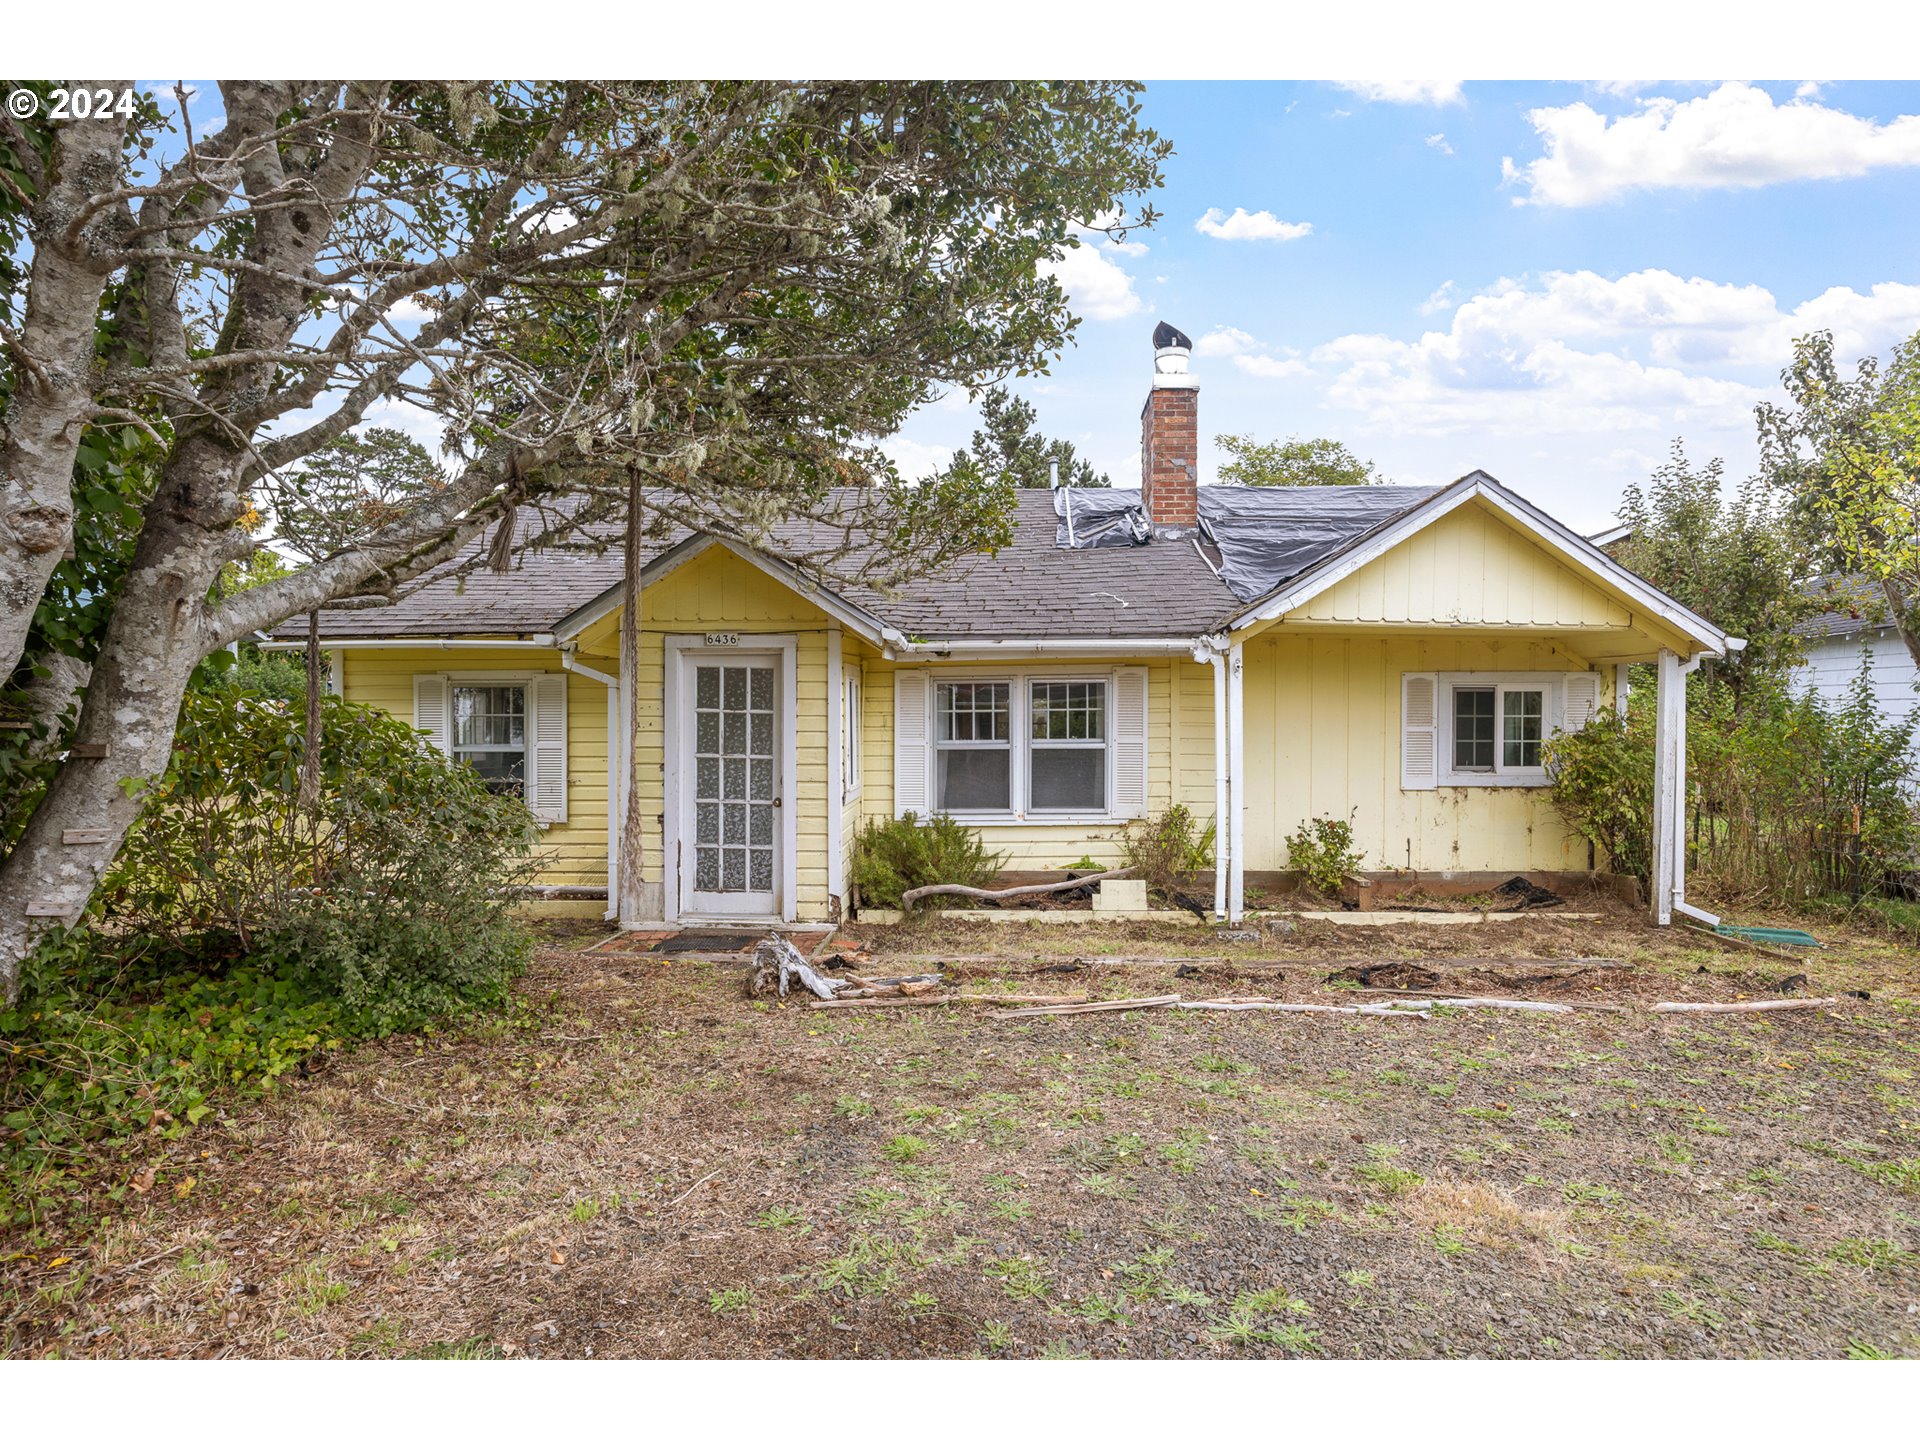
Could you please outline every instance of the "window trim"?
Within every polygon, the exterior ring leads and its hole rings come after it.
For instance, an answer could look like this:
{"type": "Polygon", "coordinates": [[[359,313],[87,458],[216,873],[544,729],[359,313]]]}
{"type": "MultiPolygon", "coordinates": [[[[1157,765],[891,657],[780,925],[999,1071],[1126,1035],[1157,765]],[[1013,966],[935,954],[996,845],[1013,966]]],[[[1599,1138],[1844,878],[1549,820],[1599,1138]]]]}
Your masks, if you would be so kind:
{"type": "Polygon", "coordinates": [[[533,706],[536,700],[532,693],[535,676],[530,673],[508,672],[456,672],[445,675],[447,687],[447,754],[449,759],[464,760],[463,751],[505,754],[514,753],[511,746],[462,746],[458,740],[457,692],[461,689],[517,689],[521,696],[523,740],[519,748],[522,759],[521,797],[524,802],[531,804],[535,762],[533,706]]]}
{"type": "MultiPolygon", "coordinates": [[[[1110,823],[1115,819],[1116,744],[1118,669],[1080,666],[1048,667],[981,670],[932,670],[929,675],[929,722],[927,742],[931,809],[971,826],[1110,823]],[[1104,695],[1103,731],[1105,796],[1100,810],[1033,811],[1029,806],[1031,735],[1031,687],[1034,682],[1101,681],[1104,695]],[[938,740],[939,686],[957,683],[1004,683],[1010,685],[1009,806],[1007,810],[941,810],[938,806],[938,753],[941,748],[1001,748],[994,742],[942,742],[938,740]]],[[[1043,742],[1043,748],[1092,748],[1081,742],[1043,742]]]]}
{"type": "Polygon", "coordinates": [[[842,800],[856,799],[863,790],[862,761],[863,721],[862,706],[863,678],[860,668],[850,665],[842,667],[841,694],[842,800]]]}
{"type": "Polygon", "coordinates": [[[1504,764],[1505,736],[1505,695],[1518,691],[1533,691],[1542,693],[1542,744],[1560,732],[1565,712],[1564,688],[1568,675],[1582,672],[1543,671],[1439,672],[1434,676],[1438,693],[1435,706],[1436,742],[1436,786],[1539,788],[1551,783],[1545,767],[1509,767],[1504,764]],[[1493,689],[1495,696],[1493,769],[1459,769],[1455,763],[1455,692],[1462,689],[1493,689]]]}

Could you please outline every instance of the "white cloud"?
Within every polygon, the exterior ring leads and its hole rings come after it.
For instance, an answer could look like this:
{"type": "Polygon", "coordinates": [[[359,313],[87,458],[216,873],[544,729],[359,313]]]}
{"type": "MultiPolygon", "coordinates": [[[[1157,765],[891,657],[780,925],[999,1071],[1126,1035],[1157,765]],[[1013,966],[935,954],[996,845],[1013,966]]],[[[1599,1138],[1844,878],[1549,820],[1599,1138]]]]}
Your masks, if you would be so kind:
{"type": "Polygon", "coordinates": [[[1814,99],[1819,97],[1823,88],[1824,82],[1808,80],[1800,82],[1795,89],[1795,98],[1801,100],[1814,99]]]}
{"type": "Polygon", "coordinates": [[[1426,145],[1447,156],[1451,156],[1455,153],[1453,148],[1442,131],[1425,136],[1426,145]]]}
{"type": "Polygon", "coordinates": [[[1229,215],[1218,207],[1207,210],[1195,223],[1195,231],[1216,239],[1232,241],[1286,241],[1302,238],[1312,232],[1311,222],[1284,222],[1269,211],[1248,212],[1238,207],[1229,215]]]}
{"type": "Polygon", "coordinates": [[[1302,359],[1264,354],[1238,354],[1233,357],[1235,366],[1248,375],[1264,379],[1276,379],[1306,373],[1309,367],[1302,359]]]}
{"type": "Polygon", "coordinates": [[[1582,206],[1600,203],[1641,188],[1749,188],[1796,180],[1856,177],[1878,168],[1920,165],[1920,115],[1902,116],[1884,124],[1802,98],[1780,105],[1764,90],[1744,82],[1726,82],[1705,95],[1685,101],[1663,98],[1646,99],[1638,113],[1609,118],[1584,103],[1533,110],[1528,114],[1546,153],[1522,166],[1503,159],[1504,179],[1528,187],[1515,204],[1582,206]]]}
{"type": "Polygon", "coordinates": [[[1335,82],[1343,89],[1369,102],[1398,104],[1443,105],[1463,102],[1462,80],[1364,80],[1335,82]]]}
{"type": "Polygon", "coordinates": [[[1880,350],[1920,327],[1920,285],[1881,283],[1865,294],[1837,287],[1784,311],[1767,289],[1649,270],[1610,279],[1589,271],[1549,273],[1526,281],[1505,279],[1456,305],[1448,328],[1407,342],[1380,335],[1347,335],[1319,347],[1311,358],[1332,371],[1326,395],[1333,404],[1365,413],[1382,429],[1433,436],[1477,430],[1493,435],[1750,431],[1752,405],[1774,392],[1771,373],[1789,359],[1793,338],[1816,328],[1833,329],[1839,351],[1849,357],[1880,350]]]}
{"type": "Polygon", "coordinates": [[[1258,349],[1258,343],[1253,336],[1242,330],[1232,327],[1218,327],[1196,340],[1194,354],[1200,357],[1231,356],[1249,354],[1258,349]]]}
{"type": "Polygon", "coordinates": [[[902,478],[909,480],[922,479],[943,469],[952,459],[953,449],[916,441],[897,434],[880,442],[879,448],[894,462],[902,478]]]}
{"type": "Polygon", "coordinates": [[[1433,291],[1418,308],[1421,314],[1434,314],[1446,309],[1455,303],[1457,291],[1455,282],[1451,278],[1433,291]]]}
{"type": "Polygon", "coordinates": [[[1141,312],[1145,305],[1134,289],[1134,277],[1112,257],[1137,258],[1146,255],[1148,246],[1138,241],[1118,241],[1102,233],[1097,227],[1117,222],[1117,212],[1095,217],[1088,225],[1073,227],[1080,243],[1066,251],[1059,260],[1041,263],[1041,273],[1053,276],[1068,294],[1077,312],[1093,320],[1116,320],[1141,312]]]}

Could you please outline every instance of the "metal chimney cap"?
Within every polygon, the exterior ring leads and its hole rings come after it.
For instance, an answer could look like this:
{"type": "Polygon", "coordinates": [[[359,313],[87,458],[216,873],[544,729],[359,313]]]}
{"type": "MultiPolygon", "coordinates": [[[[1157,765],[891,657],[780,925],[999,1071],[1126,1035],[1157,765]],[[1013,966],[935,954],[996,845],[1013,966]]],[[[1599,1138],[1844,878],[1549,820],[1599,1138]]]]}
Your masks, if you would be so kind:
{"type": "Polygon", "coordinates": [[[1194,343],[1186,334],[1175,327],[1163,321],[1158,324],[1153,332],[1152,343],[1156,351],[1175,348],[1191,351],[1194,343]]]}

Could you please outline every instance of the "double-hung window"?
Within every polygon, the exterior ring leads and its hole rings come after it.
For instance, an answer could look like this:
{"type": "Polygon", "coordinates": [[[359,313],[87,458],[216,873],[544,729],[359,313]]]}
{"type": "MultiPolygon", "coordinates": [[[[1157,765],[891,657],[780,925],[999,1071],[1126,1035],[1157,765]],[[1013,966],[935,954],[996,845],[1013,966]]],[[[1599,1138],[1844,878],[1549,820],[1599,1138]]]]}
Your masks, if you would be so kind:
{"type": "Polygon", "coordinates": [[[1109,682],[1104,678],[1011,677],[1006,679],[937,681],[934,686],[934,804],[939,811],[973,815],[1103,815],[1109,810],[1109,682]]]}
{"type": "Polygon", "coordinates": [[[452,755],[474,767],[494,792],[520,796],[526,793],[529,729],[527,721],[527,687],[515,684],[457,684],[452,687],[452,755]]]}
{"type": "Polygon", "coordinates": [[[1030,723],[1026,769],[1027,809],[1031,812],[1098,813],[1107,809],[1107,686],[1104,680],[1031,681],[1028,696],[1030,723]]]}
{"type": "Polygon", "coordinates": [[[1581,730],[1600,706],[1600,676],[1592,671],[1561,672],[1405,672],[1401,677],[1401,776],[1404,789],[1430,789],[1439,786],[1542,786],[1550,783],[1547,768],[1548,743],[1556,734],[1581,730]]]}
{"type": "Polygon", "coordinates": [[[936,803],[942,811],[973,812],[1011,812],[1013,769],[1012,683],[1004,681],[940,682],[936,687],[935,765],[936,803]]]}
{"type": "Polygon", "coordinates": [[[1452,687],[1452,768],[1455,772],[1494,775],[1538,773],[1543,769],[1542,747],[1547,733],[1547,686],[1540,684],[1457,684],[1452,687]]]}

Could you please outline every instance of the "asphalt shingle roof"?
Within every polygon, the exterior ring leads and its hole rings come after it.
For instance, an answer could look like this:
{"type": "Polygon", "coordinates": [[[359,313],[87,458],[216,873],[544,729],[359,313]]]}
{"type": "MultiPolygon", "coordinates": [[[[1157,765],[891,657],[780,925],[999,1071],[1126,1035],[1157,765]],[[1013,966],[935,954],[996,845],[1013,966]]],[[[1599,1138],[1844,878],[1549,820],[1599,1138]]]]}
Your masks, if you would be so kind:
{"type": "Polygon", "coordinates": [[[1806,639],[1843,638],[1888,625],[1884,595],[1872,577],[1862,574],[1836,574],[1818,577],[1803,588],[1830,608],[1795,624],[1794,633],[1806,639]]]}
{"type": "MultiPolygon", "coordinates": [[[[1056,524],[1051,491],[1018,491],[1013,542],[995,554],[970,556],[885,595],[858,585],[838,589],[842,598],[915,638],[1089,636],[1172,637],[1204,633],[1237,608],[1231,594],[1190,539],[1158,539],[1152,544],[1115,550],[1065,550],[1054,546],[1056,524]]],[[[600,554],[556,549],[521,552],[505,574],[472,563],[487,542],[477,538],[409,595],[390,606],[321,612],[320,634],[327,640],[541,634],[621,583],[622,557],[617,543],[600,554]]],[[[800,558],[825,548],[820,533],[803,521],[775,527],[770,548],[778,556],[800,558]]],[[[648,549],[649,562],[690,536],[678,528],[648,549]]],[[[304,637],[304,620],[283,627],[282,638],[304,637]]]]}

